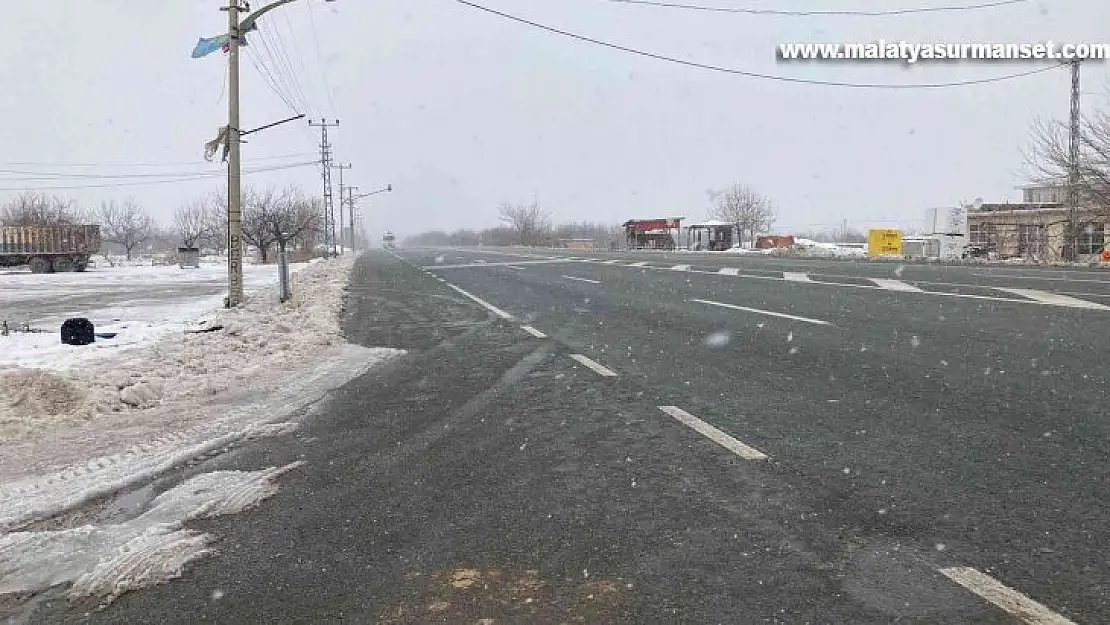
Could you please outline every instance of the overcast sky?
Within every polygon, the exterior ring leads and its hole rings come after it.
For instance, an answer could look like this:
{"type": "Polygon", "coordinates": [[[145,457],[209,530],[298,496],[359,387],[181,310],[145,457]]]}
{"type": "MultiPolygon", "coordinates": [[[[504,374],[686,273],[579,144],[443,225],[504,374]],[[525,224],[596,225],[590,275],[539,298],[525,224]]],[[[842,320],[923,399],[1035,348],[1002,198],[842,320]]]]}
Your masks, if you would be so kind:
{"type": "MultiPolygon", "coordinates": [[[[513,23],[448,0],[302,0],[264,17],[243,62],[243,127],[252,128],[301,112],[342,121],[333,134],[337,161],[355,164],[347,179],[367,191],[392,183],[396,190],[361,202],[372,232],[495,226],[498,202],[538,199],[557,221],[590,220],[618,223],[631,217],[706,216],[707,190],[744,182],[775,200],[781,232],[837,227],[846,218],[853,227],[915,225],[928,208],[981,198],[991,201],[1017,198],[1030,122],[1038,116],[1067,116],[1068,71],[1055,70],[1005,82],[935,90],[870,90],[788,84],[696,69],[631,55],[513,23]],[[262,76],[269,73],[291,105],[284,103],[262,76]]],[[[22,188],[85,187],[60,191],[87,205],[132,196],[167,223],[176,205],[219,187],[221,166],[202,161],[202,147],[226,121],[226,57],[189,58],[197,39],[227,30],[220,0],[44,0],[6,3],[0,33],[6,47],[0,73],[0,202],[22,188]],[[180,182],[149,184],[200,172],[216,176],[180,182]]],[[[825,80],[879,83],[960,81],[1019,72],[1044,63],[828,64],[782,64],[774,58],[778,43],[886,40],[1107,42],[1110,1],[1041,0],[993,9],[887,17],[780,17],[699,12],[592,0],[478,0],[485,5],[580,34],[683,59],[757,72],[825,80]]],[[[253,135],[243,151],[247,169],[302,163],[316,158],[318,132],[301,121],[253,135]]],[[[697,0],[718,6],[842,10],[970,4],[982,0],[697,0]]],[[[249,174],[246,182],[258,186],[292,182],[319,193],[319,171],[311,167],[249,174]]],[[[1084,69],[1085,108],[1105,104],[1106,64],[1089,62],[1084,69]]]]}

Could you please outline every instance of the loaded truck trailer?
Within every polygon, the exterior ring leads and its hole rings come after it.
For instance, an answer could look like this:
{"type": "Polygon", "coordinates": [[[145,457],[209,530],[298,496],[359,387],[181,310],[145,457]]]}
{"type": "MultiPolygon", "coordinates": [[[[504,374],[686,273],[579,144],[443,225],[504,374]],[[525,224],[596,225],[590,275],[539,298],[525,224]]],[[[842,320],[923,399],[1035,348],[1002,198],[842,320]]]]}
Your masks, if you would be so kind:
{"type": "Polygon", "coordinates": [[[100,228],[96,225],[59,225],[55,226],[0,226],[0,266],[15,266],[28,265],[33,273],[85,271],[91,255],[99,252],[101,245],[100,228]]]}
{"type": "Polygon", "coordinates": [[[391,232],[386,232],[383,237],[383,247],[386,249],[395,249],[395,235],[391,232]]]}

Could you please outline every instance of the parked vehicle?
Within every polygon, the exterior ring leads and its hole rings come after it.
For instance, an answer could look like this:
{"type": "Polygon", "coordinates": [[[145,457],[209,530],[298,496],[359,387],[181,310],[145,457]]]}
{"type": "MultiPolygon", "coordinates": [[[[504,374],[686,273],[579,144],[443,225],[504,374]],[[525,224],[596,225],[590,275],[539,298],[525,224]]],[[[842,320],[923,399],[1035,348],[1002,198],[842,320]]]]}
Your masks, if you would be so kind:
{"type": "Polygon", "coordinates": [[[395,235],[391,232],[386,232],[383,237],[383,245],[385,249],[395,249],[395,235]]]}
{"type": "Polygon", "coordinates": [[[96,225],[59,225],[55,226],[0,226],[0,265],[5,267],[28,265],[33,273],[85,271],[91,255],[99,252],[101,245],[100,227],[96,225]]]}

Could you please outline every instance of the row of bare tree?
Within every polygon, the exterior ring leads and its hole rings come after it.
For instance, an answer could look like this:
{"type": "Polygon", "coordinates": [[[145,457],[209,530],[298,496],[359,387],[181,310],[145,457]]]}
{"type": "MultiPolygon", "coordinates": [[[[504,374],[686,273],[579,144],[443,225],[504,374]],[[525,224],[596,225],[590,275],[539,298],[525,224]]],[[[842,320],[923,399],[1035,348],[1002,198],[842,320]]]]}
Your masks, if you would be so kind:
{"type": "MultiPolygon", "coordinates": [[[[45,226],[90,223],[100,225],[102,240],[124,252],[129,260],[143,245],[154,245],[161,249],[178,247],[209,247],[221,252],[227,248],[227,193],[217,192],[182,205],[174,211],[172,227],[160,227],[141,205],[133,200],[103,202],[97,209],[82,209],[71,199],[39,193],[24,193],[0,205],[0,226],[45,226]]],[[[322,234],[323,208],[321,198],[306,195],[299,187],[290,186],[280,189],[272,187],[261,190],[247,190],[244,195],[243,210],[243,234],[245,242],[257,248],[263,262],[274,249],[284,249],[296,244],[305,249],[314,249],[322,234]]]]}

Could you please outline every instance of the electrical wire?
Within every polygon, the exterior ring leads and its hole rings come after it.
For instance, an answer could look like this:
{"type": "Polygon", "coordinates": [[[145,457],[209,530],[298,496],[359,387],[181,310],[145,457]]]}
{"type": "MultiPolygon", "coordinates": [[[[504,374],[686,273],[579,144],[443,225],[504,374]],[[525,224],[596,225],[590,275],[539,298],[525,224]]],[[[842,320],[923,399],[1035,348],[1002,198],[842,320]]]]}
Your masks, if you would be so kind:
{"type": "Polygon", "coordinates": [[[245,55],[271,91],[295,114],[300,114],[296,106],[282,91],[277,85],[276,79],[273,75],[269,68],[265,66],[262,59],[256,53],[249,53],[245,55]]]}
{"type": "Polygon", "coordinates": [[[27,178],[22,177],[16,178],[0,178],[0,182],[10,182],[17,181],[22,182],[55,180],[62,179],[87,179],[91,180],[102,179],[125,179],[160,178],[171,176],[212,175],[214,170],[203,171],[167,172],[123,174],[87,174],[0,169],[0,174],[23,176],[34,176],[27,178]]]}
{"type": "MultiPolygon", "coordinates": [[[[272,34],[274,39],[273,46],[278,55],[283,70],[288,73],[304,108],[307,114],[313,107],[306,96],[303,85],[302,75],[298,73],[294,64],[291,59],[286,41],[283,35],[281,26],[275,21],[273,25],[272,34]]],[[[290,25],[289,36],[295,43],[295,36],[290,25]]],[[[288,14],[282,13],[286,25],[289,25],[288,14]]]]}
{"type": "Polygon", "coordinates": [[[309,21],[311,30],[313,37],[320,74],[324,85],[326,94],[333,116],[337,116],[338,114],[332,94],[331,87],[327,75],[315,22],[313,4],[307,2],[309,21]]]}
{"type": "MultiPolygon", "coordinates": [[[[227,173],[222,171],[175,177],[157,180],[123,183],[113,183],[78,185],[14,188],[0,188],[0,192],[56,191],[61,190],[71,190],[101,188],[116,188],[155,185],[207,180],[223,177],[227,173]]],[[[280,171],[309,166],[317,164],[314,160],[309,162],[299,163],[278,166],[244,169],[243,174],[263,173],[273,171],[280,171]]]]}
{"type": "Polygon", "coordinates": [[[725,7],[698,5],[652,0],[607,0],[613,3],[725,13],[733,13],[753,15],[788,16],[889,16],[938,12],[965,11],[1002,7],[1025,3],[1028,0],[998,0],[967,5],[956,5],[879,10],[799,10],[762,9],[735,7],[725,7]]]}
{"type": "Polygon", "coordinates": [[[887,89],[896,90],[948,88],[986,84],[1020,78],[1065,67],[1069,63],[1060,63],[1021,72],[971,80],[930,83],[866,83],[831,81],[801,78],[756,72],[685,60],[621,45],[597,39],[549,26],[465,0],[454,0],[459,4],[512,21],[566,37],[639,56],[705,70],[779,82],[820,86],[868,89],[887,89]]]}
{"type": "Polygon", "coordinates": [[[276,44],[266,32],[259,30],[257,39],[261,44],[264,52],[269,61],[269,65],[276,82],[282,86],[283,91],[301,112],[306,112],[309,108],[305,97],[296,78],[286,67],[281,55],[281,51],[276,44]]]}
{"type": "MultiPolygon", "coordinates": [[[[108,168],[117,167],[135,167],[139,168],[152,167],[174,167],[212,164],[208,161],[199,160],[197,161],[184,161],[155,163],[145,162],[118,162],[92,163],[12,161],[0,162],[0,166],[58,167],[104,167],[108,168]]],[[[244,159],[244,163],[249,162],[267,161],[296,158],[307,158],[315,155],[312,153],[299,153],[295,154],[277,155],[244,159]]]]}

